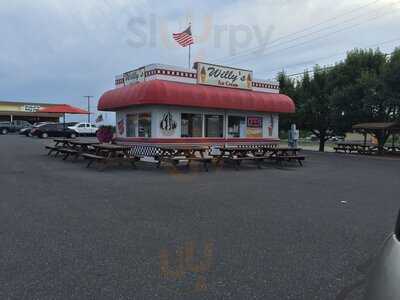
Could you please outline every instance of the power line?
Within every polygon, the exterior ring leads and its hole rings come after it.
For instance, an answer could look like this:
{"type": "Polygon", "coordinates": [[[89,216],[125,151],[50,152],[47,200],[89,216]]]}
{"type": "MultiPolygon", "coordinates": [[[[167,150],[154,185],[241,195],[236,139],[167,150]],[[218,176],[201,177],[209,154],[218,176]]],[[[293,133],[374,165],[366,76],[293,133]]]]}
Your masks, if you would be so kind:
{"type": "MultiPolygon", "coordinates": [[[[270,42],[269,44],[271,44],[291,36],[308,31],[309,30],[317,27],[326,23],[328,23],[334,20],[339,19],[344,16],[346,16],[371,6],[378,2],[382,1],[380,0],[376,0],[364,5],[356,8],[347,12],[338,15],[321,22],[310,26],[300,30],[282,36],[270,42]]],[[[245,50],[233,56],[237,56],[241,54],[255,49],[255,48],[259,48],[260,46],[257,47],[245,50]]],[[[232,55],[230,56],[225,56],[218,59],[211,60],[214,61],[223,61],[224,59],[232,57],[232,55]]],[[[262,45],[263,47],[266,43],[267,45],[269,43],[267,42],[262,45]]]]}
{"type": "MultiPolygon", "coordinates": [[[[315,70],[307,70],[307,69],[302,72],[291,74],[285,75],[288,77],[293,77],[297,76],[302,75],[305,73],[315,73],[315,70]]],[[[333,68],[336,66],[332,65],[334,66],[326,66],[321,69],[325,70],[328,70],[333,68]]],[[[395,52],[391,52],[393,53],[384,53],[384,54],[386,57],[389,56],[395,52]]]]}
{"type": "MultiPolygon", "coordinates": [[[[386,14],[378,15],[363,22],[357,23],[352,25],[333,32],[328,33],[328,34],[311,39],[298,44],[292,45],[291,46],[280,49],[275,50],[267,53],[265,53],[257,57],[257,58],[266,56],[275,53],[284,51],[302,46],[318,40],[320,40],[330,36],[344,31],[349,30],[380,18],[393,13],[397,11],[390,11],[390,12],[386,14]]],[[[242,62],[247,60],[239,60],[242,61],[242,62]]],[[[250,60],[252,59],[247,59],[250,60]]]]}
{"type": "MultiPolygon", "coordinates": [[[[284,41],[275,45],[271,45],[262,49],[262,46],[257,46],[259,47],[249,49],[250,52],[246,54],[238,55],[233,56],[225,61],[235,60],[239,58],[239,59],[256,54],[258,48],[259,49],[265,51],[265,50],[278,47],[283,45],[286,44],[299,40],[324,31],[335,28],[339,25],[343,25],[347,23],[349,23],[363,17],[367,16],[371,14],[371,12],[367,12],[369,13],[359,15],[342,21],[341,22],[340,24],[336,24],[325,27],[322,28],[316,31],[311,32],[304,35],[299,36],[293,39],[290,39],[286,41],[284,41]]],[[[400,1],[397,1],[390,4],[390,6],[392,6],[397,3],[400,3],[400,1]]],[[[275,41],[271,43],[269,44],[274,44],[275,42],[275,41]]],[[[242,61],[244,60],[239,60],[242,61]]]]}
{"type": "MultiPolygon", "coordinates": [[[[394,42],[399,41],[400,41],[400,37],[395,39],[389,40],[379,43],[363,46],[363,48],[379,47],[379,46],[394,42]]],[[[318,58],[313,61],[323,60],[341,55],[348,53],[350,51],[343,51],[341,52],[336,52],[336,53],[331,55],[318,58]]],[[[295,66],[303,66],[306,64],[296,63],[298,64],[294,64],[279,68],[277,68],[272,70],[264,71],[267,72],[274,72],[278,71],[295,66]]]]}

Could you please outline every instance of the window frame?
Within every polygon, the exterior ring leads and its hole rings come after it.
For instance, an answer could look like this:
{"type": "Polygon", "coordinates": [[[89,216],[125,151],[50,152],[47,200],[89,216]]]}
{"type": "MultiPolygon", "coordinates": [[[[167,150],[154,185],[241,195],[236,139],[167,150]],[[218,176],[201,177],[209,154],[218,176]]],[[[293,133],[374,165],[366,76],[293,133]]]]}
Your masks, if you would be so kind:
{"type": "Polygon", "coordinates": [[[133,138],[139,137],[138,134],[138,113],[133,113],[131,114],[126,114],[125,118],[126,136],[126,137],[133,138]],[[133,117],[137,120],[134,121],[135,126],[134,129],[134,135],[128,135],[128,133],[132,132],[129,130],[130,126],[128,124],[129,117],[133,117]]]}
{"type": "MultiPolygon", "coordinates": [[[[204,113],[185,112],[181,112],[180,115],[180,137],[184,139],[189,138],[204,138],[205,134],[205,130],[204,125],[205,120],[204,113]],[[201,134],[198,136],[183,136],[183,123],[182,125],[183,119],[184,121],[183,115],[200,116],[201,118],[201,134]]],[[[193,117],[190,119],[193,120],[193,117]]],[[[188,130],[189,132],[189,127],[188,130]]],[[[192,131],[193,133],[193,128],[192,131]]]]}
{"type": "MultiPolygon", "coordinates": [[[[226,137],[229,138],[235,139],[246,138],[247,130],[247,115],[241,114],[228,114],[226,118],[226,137]],[[243,118],[244,120],[245,128],[244,135],[242,136],[236,137],[230,136],[229,131],[229,119],[230,117],[239,118],[243,118]]],[[[240,134],[240,126],[239,128],[239,136],[240,134]]]]}
{"type": "Polygon", "coordinates": [[[137,128],[138,132],[138,137],[143,138],[151,138],[153,133],[152,130],[152,113],[150,112],[138,112],[138,119],[137,124],[138,124],[137,128]],[[149,123],[149,127],[147,128],[151,129],[149,131],[150,134],[147,137],[145,133],[144,132],[144,136],[141,136],[141,132],[140,130],[141,126],[140,125],[141,115],[148,115],[149,123]]]}
{"type": "Polygon", "coordinates": [[[224,138],[226,135],[225,130],[226,132],[225,118],[225,114],[215,113],[203,113],[203,124],[204,122],[203,129],[204,127],[203,136],[206,138],[224,138]],[[208,130],[207,117],[218,117],[218,125],[221,125],[222,123],[222,128],[219,129],[221,130],[218,135],[219,136],[208,136],[208,130]],[[222,116],[222,120],[220,119],[222,116]]]}

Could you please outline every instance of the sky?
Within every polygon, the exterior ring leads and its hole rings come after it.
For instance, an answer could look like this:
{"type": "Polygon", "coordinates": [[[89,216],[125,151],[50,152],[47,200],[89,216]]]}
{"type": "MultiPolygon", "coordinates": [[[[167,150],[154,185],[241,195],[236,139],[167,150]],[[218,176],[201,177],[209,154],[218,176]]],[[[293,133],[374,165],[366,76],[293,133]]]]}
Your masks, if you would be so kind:
{"type": "MultiPolygon", "coordinates": [[[[379,48],[389,54],[400,42],[400,0],[258,0],[246,1],[224,0],[217,1],[151,0],[16,0],[10,1],[0,0],[0,100],[16,100],[37,102],[68,103],[82,108],[86,107],[85,95],[93,95],[92,108],[97,106],[97,101],[104,92],[113,88],[115,75],[152,63],[160,63],[188,67],[188,49],[179,47],[172,38],[172,33],[183,31],[191,21],[195,44],[192,48],[192,61],[204,61],[253,70],[256,78],[273,79],[279,71],[284,70],[290,75],[312,68],[314,64],[329,65],[344,58],[347,51],[356,48],[379,48]]],[[[114,116],[105,114],[110,121],[114,116]]]]}

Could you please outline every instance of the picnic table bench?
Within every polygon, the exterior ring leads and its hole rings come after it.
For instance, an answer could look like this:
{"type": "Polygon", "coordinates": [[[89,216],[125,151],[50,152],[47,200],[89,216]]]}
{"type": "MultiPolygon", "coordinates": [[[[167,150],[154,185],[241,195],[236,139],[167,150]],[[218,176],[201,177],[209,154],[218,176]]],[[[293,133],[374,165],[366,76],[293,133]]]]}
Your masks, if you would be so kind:
{"type": "Polygon", "coordinates": [[[250,146],[230,146],[226,147],[220,147],[219,149],[221,153],[220,155],[216,155],[217,165],[222,161],[229,163],[233,163],[236,169],[238,170],[240,166],[243,161],[253,161],[257,163],[257,167],[261,169],[261,162],[267,158],[265,154],[267,150],[266,148],[250,146]]]}
{"type": "Polygon", "coordinates": [[[398,153],[400,151],[400,147],[398,146],[390,145],[392,146],[386,146],[384,147],[385,151],[389,152],[390,153],[398,153]]]}
{"type": "Polygon", "coordinates": [[[71,141],[75,141],[77,139],[61,138],[57,138],[53,140],[54,142],[54,144],[45,146],[45,148],[49,150],[47,154],[47,155],[51,155],[54,151],[55,152],[56,156],[60,153],[59,149],[64,149],[68,148],[69,144],[71,141]]]}
{"type": "Polygon", "coordinates": [[[168,162],[172,163],[175,167],[182,161],[186,161],[188,166],[190,166],[190,163],[194,161],[202,163],[205,171],[209,170],[208,166],[212,161],[212,157],[208,157],[204,155],[209,151],[209,146],[193,145],[159,145],[158,147],[160,151],[159,155],[155,158],[158,160],[157,166],[160,167],[162,162],[168,162]],[[199,153],[200,156],[196,156],[196,153],[199,153]]]}
{"type": "Polygon", "coordinates": [[[274,160],[281,165],[282,165],[283,162],[297,161],[301,167],[302,165],[303,167],[303,162],[306,158],[305,156],[297,154],[301,151],[301,148],[280,147],[275,149],[274,149],[270,155],[270,159],[274,160]]]}
{"type": "Polygon", "coordinates": [[[355,142],[338,142],[334,147],[335,152],[342,152],[352,154],[350,153],[354,152],[362,154],[372,154],[376,152],[377,150],[377,145],[370,143],[359,142],[353,141],[355,142]]]}
{"type": "Polygon", "coordinates": [[[140,159],[136,156],[132,156],[130,152],[130,146],[123,145],[109,144],[95,144],[91,145],[95,148],[95,153],[82,153],[81,156],[88,160],[87,169],[91,166],[93,162],[102,163],[101,169],[104,169],[108,164],[113,163],[118,163],[120,164],[124,162],[129,162],[132,166],[136,168],[135,162],[140,159]]]}
{"type": "Polygon", "coordinates": [[[92,146],[96,144],[100,144],[97,142],[89,141],[85,141],[74,139],[54,139],[55,144],[53,145],[48,145],[44,147],[49,150],[48,155],[50,155],[54,152],[56,153],[56,157],[59,153],[64,154],[63,159],[64,160],[65,160],[70,156],[74,156],[76,160],[79,156],[79,155],[85,152],[89,152],[91,151],[90,146],[92,146]]]}
{"type": "Polygon", "coordinates": [[[85,140],[74,140],[69,142],[70,148],[72,151],[70,151],[70,154],[73,154],[75,157],[75,159],[78,159],[78,157],[85,153],[87,154],[96,152],[94,146],[99,144],[101,143],[93,141],[85,140]],[[74,151],[76,152],[74,154],[73,150],[74,151]]]}
{"type": "Polygon", "coordinates": [[[298,152],[302,149],[298,148],[272,147],[252,147],[254,146],[247,147],[241,146],[243,147],[224,147],[220,148],[221,154],[217,159],[217,164],[221,161],[229,162],[234,164],[236,169],[238,169],[243,161],[251,161],[255,162],[258,168],[261,168],[261,164],[266,160],[274,160],[278,163],[282,164],[283,161],[290,161],[294,160],[298,161],[302,167],[302,161],[305,161],[305,156],[298,155],[298,152]]]}

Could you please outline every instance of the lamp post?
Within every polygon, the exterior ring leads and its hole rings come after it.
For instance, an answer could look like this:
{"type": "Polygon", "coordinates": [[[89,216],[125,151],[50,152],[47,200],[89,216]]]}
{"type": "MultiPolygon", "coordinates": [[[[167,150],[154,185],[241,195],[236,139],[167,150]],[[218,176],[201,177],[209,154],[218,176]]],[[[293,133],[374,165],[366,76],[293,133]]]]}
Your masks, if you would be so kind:
{"type": "Polygon", "coordinates": [[[90,125],[90,98],[93,98],[93,96],[85,96],[83,97],[87,98],[88,118],[88,122],[90,125]]]}

